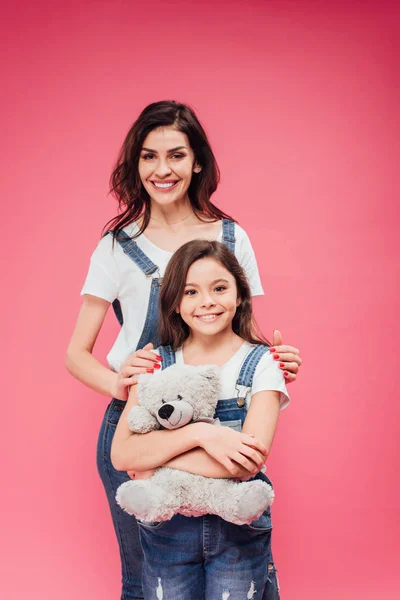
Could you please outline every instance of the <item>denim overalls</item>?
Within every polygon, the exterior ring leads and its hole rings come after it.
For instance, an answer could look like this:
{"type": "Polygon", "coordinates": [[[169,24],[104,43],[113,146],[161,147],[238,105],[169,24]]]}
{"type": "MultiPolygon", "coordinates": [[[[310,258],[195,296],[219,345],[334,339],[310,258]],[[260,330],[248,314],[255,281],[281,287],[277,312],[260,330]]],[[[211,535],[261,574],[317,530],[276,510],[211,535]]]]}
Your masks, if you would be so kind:
{"type": "MultiPolygon", "coordinates": [[[[169,521],[153,523],[139,522],[140,538],[144,552],[143,575],[143,588],[145,600],[222,600],[226,599],[233,600],[280,600],[277,578],[271,550],[271,517],[269,506],[261,517],[249,525],[237,526],[214,515],[206,515],[202,517],[185,517],[177,514],[169,521]]],[[[240,431],[247,413],[245,398],[251,389],[255,371],[260,360],[269,347],[259,345],[249,351],[241,366],[236,383],[237,397],[218,401],[215,416],[224,425],[240,431]]],[[[175,354],[170,346],[158,348],[162,361],[162,369],[166,368],[175,363],[175,354]]],[[[255,478],[271,483],[264,473],[260,472],[255,478]]]]}
{"type": "MultiPolygon", "coordinates": [[[[124,401],[113,399],[107,409],[100,430],[97,449],[97,467],[107,495],[114,526],[119,545],[122,569],[122,591],[121,600],[143,600],[143,595],[141,582],[143,553],[140,544],[138,528],[135,518],[124,512],[116,503],[115,496],[117,488],[129,478],[126,472],[116,471],[111,464],[110,455],[111,445],[117,423],[125,405],[124,401]]],[[[152,281],[146,317],[144,327],[136,349],[142,349],[147,343],[152,342],[155,348],[159,347],[158,326],[158,301],[161,282],[159,269],[129,236],[122,231],[119,235],[117,240],[125,252],[135,263],[147,277],[151,277],[152,281]]],[[[233,221],[223,219],[222,224],[222,241],[233,253],[235,250],[235,225],[233,221]]],[[[121,325],[124,321],[119,301],[113,303],[114,310],[121,325]]]]}

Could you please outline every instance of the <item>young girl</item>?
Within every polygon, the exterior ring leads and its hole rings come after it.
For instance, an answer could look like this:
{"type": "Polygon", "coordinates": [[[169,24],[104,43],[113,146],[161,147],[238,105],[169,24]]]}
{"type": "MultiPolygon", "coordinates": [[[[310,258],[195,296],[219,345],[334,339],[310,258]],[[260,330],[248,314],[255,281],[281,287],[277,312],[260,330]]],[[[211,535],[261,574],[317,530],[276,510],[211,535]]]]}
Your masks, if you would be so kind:
{"type": "MultiPolygon", "coordinates": [[[[129,479],[127,474],[115,471],[110,460],[110,449],[116,425],[127,399],[129,386],[135,383],[135,375],[160,368],[160,359],[148,349],[159,344],[157,317],[160,282],[172,253],[186,242],[198,238],[222,241],[235,253],[248,278],[253,295],[262,295],[263,291],[253,250],[246,232],[209,200],[217,187],[219,176],[218,168],[205,132],[194,113],[188,106],[171,101],[162,101],[147,106],[128,132],[111,179],[111,187],[119,202],[120,213],[110,224],[111,233],[103,237],[92,255],[89,271],[82,291],[83,299],[77,322],[67,353],[67,368],[75,377],[94,390],[113,398],[105,413],[99,436],[97,455],[97,465],[107,496],[120,549],[122,572],[122,600],[139,600],[143,598],[141,583],[142,553],[136,521],[121,510],[114,500],[119,484],[129,479]],[[111,302],[123,326],[108,356],[109,368],[105,367],[93,354],[95,344],[111,302]]],[[[295,379],[301,360],[296,349],[289,346],[281,346],[280,338],[274,338],[275,349],[273,355],[288,382],[295,379]]]]}
{"type": "MultiPolygon", "coordinates": [[[[128,412],[137,401],[136,386],[131,387],[129,398],[118,424],[112,445],[111,456],[115,469],[135,471],[136,478],[151,475],[148,471],[163,465],[208,477],[258,477],[270,482],[260,471],[271,447],[279,412],[289,402],[283,375],[263,339],[255,335],[252,319],[251,292],[243,270],[235,257],[222,243],[199,240],[187,243],[173,255],[166,270],[160,297],[160,328],[162,345],[157,351],[162,357],[163,369],[174,363],[195,365],[216,364],[221,368],[221,392],[215,416],[228,427],[218,427],[204,423],[195,423],[178,430],[162,430],[143,435],[131,433],[127,421],[128,412]]],[[[144,551],[143,586],[145,600],[217,600],[270,599],[279,597],[271,549],[271,529],[270,512],[268,508],[261,518],[249,525],[239,526],[227,522],[216,516],[188,517],[177,515],[167,522],[140,524],[141,545],[144,551]]]]}

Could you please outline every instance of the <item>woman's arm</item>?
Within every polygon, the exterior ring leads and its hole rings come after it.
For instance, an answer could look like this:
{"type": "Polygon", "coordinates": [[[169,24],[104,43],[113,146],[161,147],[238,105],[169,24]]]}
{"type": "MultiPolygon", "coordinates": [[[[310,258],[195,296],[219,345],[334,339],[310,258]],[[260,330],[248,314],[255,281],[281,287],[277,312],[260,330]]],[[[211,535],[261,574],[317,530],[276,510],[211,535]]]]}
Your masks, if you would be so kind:
{"type": "Polygon", "coordinates": [[[66,357],[66,368],[77,379],[92,389],[104,395],[111,396],[115,396],[117,386],[118,374],[112,371],[104,365],[92,355],[92,351],[110,305],[109,301],[90,295],[84,295],[81,307],[73,334],[68,347],[66,357]]]}
{"type": "Polygon", "coordinates": [[[128,356],[120,367],[120,372],[116,373],[104,365],[92,355],[93,349],[98,335],[100,331],[110,304],[107,300],[91,295],[85,294],[73,334],[67,350],[66,361],[66,368],[76,378],[92,389],[104,395],[117,398],[123,400],[127,400],[129,387],[138,382],[134,376],[142,373],[151,372],[155,368],[159,368],[158,361],[159,357],[154,353],[149,351],[153,348],[153,344],[148,344],[142,349],[128,356]]]}
{"type": "Polygon", "coordinates": [[[253,436],[231,430],[225,427],[219,427],[206,423],[194,423],[175,430],[159,430],[144,434],[136,434],[131,431],[128,424],[128,415],[131,407],[138,404],[136,386],[131,386],[129,394],[129,398],[119,420],[113,440],[111,451],[111,459],[113,466],[118,470],[131,471],[145,471],[164,465],[177,456],[199,447],[206,451],[212,458],[224,466],[232,477],[232,463],[237,462],[254,467],[255,463],[262,464],[266,455],[266,448],[256,440],[253,436]]]}
{"type": "MultiPolygon", "coordinates": [[[[187,471],[191,473],[214,478],[228,478],[233,477],[246,478],[256,474],[265,462],[266,456],[262,455],[262,460],[255,462],[248,460],[248,463],[239,456],[240,462],[232,461],[231,465],[227,468],[207,454],[204,450],[198,448],[170,460],[165,466],[179,470],[187,471]]],[[[252,435],[264,445],[269,453],[274,436],[280,409],[280,393],[273,391],[260,391],[253,396],[250,405],[243,427],[242,432],[252,435]]]]}

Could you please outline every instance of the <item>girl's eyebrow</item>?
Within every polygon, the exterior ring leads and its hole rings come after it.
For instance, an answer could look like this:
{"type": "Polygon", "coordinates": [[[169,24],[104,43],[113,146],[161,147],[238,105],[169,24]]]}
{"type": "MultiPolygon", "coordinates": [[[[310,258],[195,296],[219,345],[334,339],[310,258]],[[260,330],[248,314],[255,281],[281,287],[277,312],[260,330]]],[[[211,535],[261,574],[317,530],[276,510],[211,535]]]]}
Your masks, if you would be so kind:
{"type": "MultiPolygon", "coordinates": [[[[217,280],[212,281],[210,285],[214,285],[219,282],[223,282],[229,284],[229,281],[225,279],[221,278],[215,279],[217,280]]],[[[185,287],[190,286],[194,287],[198,287],[198,285],[194,283],[187,283],[186,282],[185,287]]]]}
{"type": "MultiPolygon", "coordinates": [[[[181,149],[187,149],[186,146],[179,146],[171,149],[167,150],[168,153],[174,152],[181,149]]],[[[142,147],[142,151],[144,151],[151,152],[156,154],[158,152],[155,150],[144,147],[142,147]]]]}

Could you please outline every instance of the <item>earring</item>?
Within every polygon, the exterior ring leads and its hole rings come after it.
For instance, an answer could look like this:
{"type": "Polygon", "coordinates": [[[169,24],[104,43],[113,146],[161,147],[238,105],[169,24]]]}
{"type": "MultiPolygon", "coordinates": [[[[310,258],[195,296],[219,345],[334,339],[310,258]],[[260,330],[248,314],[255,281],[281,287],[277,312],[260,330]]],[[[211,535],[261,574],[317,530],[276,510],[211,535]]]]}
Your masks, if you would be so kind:
{"type": "Polygon", "coordinates": [[[195,173],[199,173],[201,170],[201,166],[197,165],[193,170],[195,173]]]}

